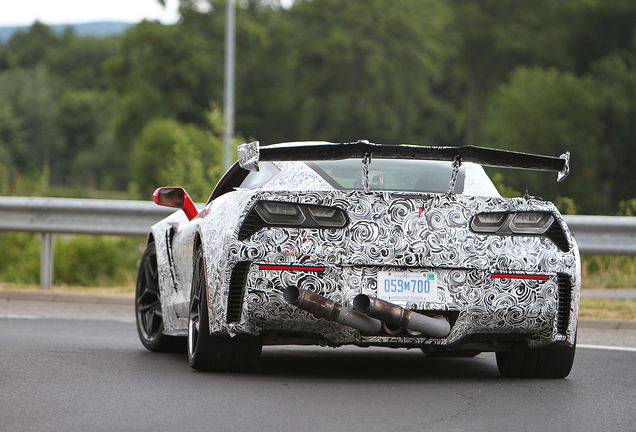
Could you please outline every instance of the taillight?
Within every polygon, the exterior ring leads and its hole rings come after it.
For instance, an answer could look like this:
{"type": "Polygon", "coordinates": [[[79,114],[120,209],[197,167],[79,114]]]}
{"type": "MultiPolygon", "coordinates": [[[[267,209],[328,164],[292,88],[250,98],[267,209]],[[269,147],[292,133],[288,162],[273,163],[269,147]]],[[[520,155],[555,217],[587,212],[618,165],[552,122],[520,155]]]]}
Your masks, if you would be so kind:
{"type": "Polygon", "coordinates": [[[490,233],[494,233],[501,229],[501,228],[506,221],[508,216],[508,213],[483,213],[475,216],[471,222],[471,228],[476,232],[490,233]]]}
{"type": "Polygon", "coordinates": [[[239,232],[238,240],[244,240],[259,229],[265,226],[272,226],[327,229],[344,228],[348,223],[348,219],[346,214],[342,209],[335,207],[301,204],[285,202],[269,201],[259,201],[247,215],[239,232]]]}
{"type": "Polygon", "coordinates": [[[301,225],[306,219],[306,217],[296,204],[279,202],[261,202],[256,205],[255,210],[261,217],[266,224],[275,225],[301,225]]]}
{"type": "Polygon", "coordinates": [[[551,226],[554,221],[554,216],[548,212],[497,212],[493,213],[481,213],[474,216],[470,224],[472,231],[480,233],[515,234],[533,234],[540,235],[545,233],[551,226]]]}
{"type": "Polygon", "coordinates": [[[306,208],[313,220],[321,227],[338,228],[346,226],[347,220],[344,212],[338,208],[317,206],[307,206],[306,208]]]}
{"type": "Polygon", "coordinates": [[[523,213],[519,213],[513,214],[510,223],[510,229],[513,233],[522,234],[544,234],[550,227],[554,219],[552,215],[548,213],[534,212],[525,212],[523,213]]]}

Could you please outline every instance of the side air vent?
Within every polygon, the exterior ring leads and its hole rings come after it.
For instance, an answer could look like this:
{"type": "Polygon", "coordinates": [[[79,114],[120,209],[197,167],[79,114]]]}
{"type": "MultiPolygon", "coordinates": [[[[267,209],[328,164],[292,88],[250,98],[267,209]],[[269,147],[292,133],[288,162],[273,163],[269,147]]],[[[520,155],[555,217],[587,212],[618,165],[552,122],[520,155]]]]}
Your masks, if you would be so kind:
{"type": "Polygon", "coordinates": [[[570,278],[567,274],[559,273],[558,276],[558,303],[557,326],[557,330],[559,334],[566,334],[568,328],[571,302],[571,295],[572,287],[570,278]]]}
{"type": "Polygon", "coordinates": [[[554,221],[550,227],[546,232],[545,235],[554,242],[561,251],[566,252],[570,252],[570,246],[568,241],[562,228],[558,222],[554,221]]]}
{"type": "Polygon", "coordinates": [[[240,229],[238,236],[238,240],[242,241],[246,239],[260,228],[262,227],[264,223],[263,219],[259,216],[257,212],[251,211],[246,217],[243,222],[240,229]]]}
{"type": "Polygon", "coordinates": [[[227,323],[237,323],[241,321],[243,299],[246,280],[250,262],[239,262],[234,268],[231,277],[228,296],[227,319],[227,323]]]}

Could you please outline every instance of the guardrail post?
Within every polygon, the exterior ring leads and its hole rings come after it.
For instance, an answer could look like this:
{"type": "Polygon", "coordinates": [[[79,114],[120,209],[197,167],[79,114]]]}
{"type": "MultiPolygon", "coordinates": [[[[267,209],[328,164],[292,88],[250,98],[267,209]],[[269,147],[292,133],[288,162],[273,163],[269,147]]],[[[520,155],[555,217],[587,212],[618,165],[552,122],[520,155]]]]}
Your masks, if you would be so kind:
{"type": "Polygon", "coordinates": [[[53,255],[54,243],[53,241],[54,237],[53,233],[45,233],[42,233],[41,250],[40,282],[41,289],[48,289],[52,287],[53,283],[53,255]]]}

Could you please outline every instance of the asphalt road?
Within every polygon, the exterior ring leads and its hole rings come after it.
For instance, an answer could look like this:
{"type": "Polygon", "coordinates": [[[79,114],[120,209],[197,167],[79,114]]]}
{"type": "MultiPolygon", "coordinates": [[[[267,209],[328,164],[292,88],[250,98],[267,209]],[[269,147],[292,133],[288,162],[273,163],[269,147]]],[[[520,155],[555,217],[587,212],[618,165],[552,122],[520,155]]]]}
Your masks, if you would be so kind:
{"type": "Polygon", "coordinates": [[[636,330],[581,328],[575,366],[569,378],[561,380],[520,380],[500,378],[493,354],[485,353],[471,359],[427,359],[419,351],[348,347],[336,349],[313,347],[265,347],[257,374],[209,374],[190,370],[185,355],[150,353],[139,343],[129,306],[52,304],[0,301],[0,431],[145,431],[186,430],[235,431],[409,431],[413,430],[536,431],[623,431],[636,429],[636,414],[633,408],[636,401],[636,330]]]}

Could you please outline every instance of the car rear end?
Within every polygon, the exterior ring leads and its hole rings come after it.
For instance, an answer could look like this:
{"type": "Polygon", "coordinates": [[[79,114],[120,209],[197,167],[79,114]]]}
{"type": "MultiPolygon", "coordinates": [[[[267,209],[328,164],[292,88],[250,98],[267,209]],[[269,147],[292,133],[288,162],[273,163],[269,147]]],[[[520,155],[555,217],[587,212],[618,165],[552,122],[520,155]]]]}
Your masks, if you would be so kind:
{"type": "Polygon", "coordinates": [[[235,256],[227,302],[227,327],[233,333],[263,334],[267,343],[353,344],[367,346],[467,348],[494,352],[500,344],[523,339],[536,348],[558,342],[574,344],[580,283],[577,248],[557,209],[545,201],[432,193],[337,190],[310,193],[266,192],[256,194],[247,208],[238,234],[240,246],[235,256]],[[408,323],[423,320],[435,327],[441,320],[448,323],[447,334],[431,331],[427,324],[417,325],[408,323]],[[316,307],[296,299],[315,298],[316,307]]]}

